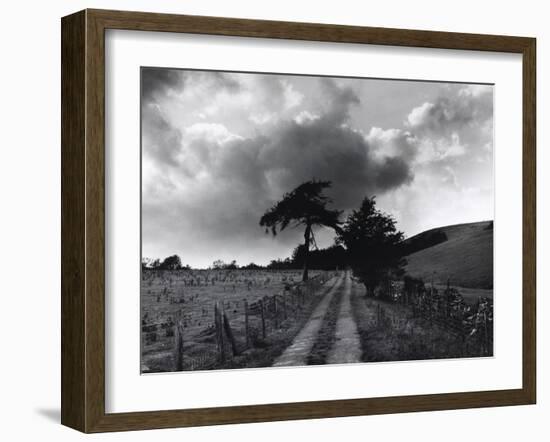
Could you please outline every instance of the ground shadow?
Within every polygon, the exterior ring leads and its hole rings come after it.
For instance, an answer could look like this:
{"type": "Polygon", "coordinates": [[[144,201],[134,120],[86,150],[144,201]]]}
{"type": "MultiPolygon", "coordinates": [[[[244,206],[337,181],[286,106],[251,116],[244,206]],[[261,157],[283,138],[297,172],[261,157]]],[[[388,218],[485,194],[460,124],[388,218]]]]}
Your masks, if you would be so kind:
{"type": "Polygon", "coordinates": [[[49,420],[56,423],[60,423],[60,409],[58,408],[40,408],[35,410],[35,412],[48,420],[49,420]]]}

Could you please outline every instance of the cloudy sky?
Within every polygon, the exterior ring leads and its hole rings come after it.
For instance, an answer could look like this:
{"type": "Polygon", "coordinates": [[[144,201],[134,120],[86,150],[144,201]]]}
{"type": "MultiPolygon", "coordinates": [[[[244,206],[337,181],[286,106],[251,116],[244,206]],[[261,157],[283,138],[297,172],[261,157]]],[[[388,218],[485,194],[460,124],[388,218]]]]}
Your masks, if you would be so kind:
{"type": "MultiPolygon", "coordinates": [[[[274,238],[258,226],[261,215],[285,193],[303,182],[314,178],[332,181],[332,207],[347,211],[357,207],[364,197],[376,195],[379,207],[396,218],[399,227],[408,237],[434,226],[493,219],[493,86],[426,82],[197,71],[142,67],[142,248],[144,257],[161,258],[175,253],[193,267],[206,267],[216,259],[227,261],[235,259],[242,265],[252,262],[264,264],[275,258],[286,258],[303,237],[303,231],[290,229],[274,238]]],[[[316,235],[319,246],[331,245],[334,234],[328,230],[318,230],[316,235]]]]}

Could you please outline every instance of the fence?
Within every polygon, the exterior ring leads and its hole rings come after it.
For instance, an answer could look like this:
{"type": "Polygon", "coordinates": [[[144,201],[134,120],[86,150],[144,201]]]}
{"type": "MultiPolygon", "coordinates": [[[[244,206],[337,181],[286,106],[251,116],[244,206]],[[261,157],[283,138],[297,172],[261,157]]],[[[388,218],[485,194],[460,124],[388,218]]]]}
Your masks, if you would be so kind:
{"type": "Polygon", "coordinates": [[[185,319],[184,307],[180,311],[180,317],[174,325],[169,325],[168,329],[174,328],[174,338],[173,353],[174,367],[175,371],[206,369],[223,366],[249,349],[269,345],[268,338],[283,329],[289,327],[304,310],[312,299],[314,294],[329,280],[335,275],[331,272],[324,272],[304,282],[288,284],[278,293],[262,297],[252,302],[245,298],[241,302],[218,300],[213,303],[213,320],[199,333],[199,337],[211,345],[202,345],[199,355],[186,354],[184,347],[184,329],[185,319]]]}
{"type": "MultiPolygon", "coordinates": [[[[439,290],[435,287],[431,286],[426,287],[422,280],[406,277],[401,287],[393,282],[389,282],[383,287],[386,291],[385,296],[395,302],[409,306],[414,317],[421,317],[445,329],[461,339],[466,346],[475,346],[482,355],[491,355],[493,346],[493,304],[491,299],[480,296],[474,306],[466,303],[459,291],[448,284],[444,290],[439,290]]],[[[380,325],[387,320],[383,306],[377,313],[377,320],[380,325]]]]}

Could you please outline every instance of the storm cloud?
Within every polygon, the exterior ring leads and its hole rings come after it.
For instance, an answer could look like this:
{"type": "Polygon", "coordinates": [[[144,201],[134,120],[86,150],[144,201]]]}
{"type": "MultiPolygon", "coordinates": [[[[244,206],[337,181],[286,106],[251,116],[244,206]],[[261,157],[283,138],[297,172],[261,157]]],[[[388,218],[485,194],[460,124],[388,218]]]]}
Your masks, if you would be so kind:
{"type": "Polygon", "coordinates": [[[239,87],[238,82],[234,80],[230,74],[212,71],[199,71],[174,69],[155,67],[143,67],[141,70],[141,95],[142,103],[146,104],[151,101],[162,99],[165,95],[180,92],[187,86],[192,87],[199,85],[208,89],[217,91],[222,90],[237,91],[239,87]]]}
{"type": "Polygon", "coordinates": [[[184,85],[184,76],[181,71],[171,69],[151,68],[142,68],[141,73],[141,96],[142,102],[149,102],[159,95],[163,95],[172,90],[177,89],[184,85]]]}
{"type": "MultiPolygon", "coordinates": [[[[365,196],[387,196],[389,208],[396,194],[413,186],[425,140],[452,139],[453,135],[484,119],[474,113],[488,111],[467,103],[475,102],[478,96],[456,97],[461,107],[451,111],[452,100],[447,96],[434,97],[433,103],[421,104],[411,110],[399,128],[374,128],[361,119],[361,108],[370,99],[355,86],[361,80],[242,74],[161,69],[142,70],[142,140],[143,172],[142,195],[143,247],[145,256],[160,256],[176,253],[192,265],[206,266],[215,259],[236,259],[242,264],[252,261],[264,263],[271,259],[288,255],[303,233],[291,230],[276,238],[266,237],[257,224],[263,212],[284,194],[306,180],[316,179],[329,180],[333,185],[329,192],[333,207],[346,211],[356,208],[365,196]]],[[[318,232],[321,237],[332,238],[332,232],[318,232]]]]}

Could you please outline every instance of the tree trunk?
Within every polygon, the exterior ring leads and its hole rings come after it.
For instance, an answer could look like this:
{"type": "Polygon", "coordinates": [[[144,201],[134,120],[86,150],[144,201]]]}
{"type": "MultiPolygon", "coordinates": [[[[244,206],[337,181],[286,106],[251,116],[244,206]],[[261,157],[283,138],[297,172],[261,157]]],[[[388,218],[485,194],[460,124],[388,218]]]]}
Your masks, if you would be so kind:
{"type": "Polygon", "coordinates": [[[309,250],[311,231],[311,226],[308,222],[308,224],[306,224],[306,229],[304,235],[304,261],[303,274],[302,281],[307,281],[308,279],[308,266],[309,250]]]}

